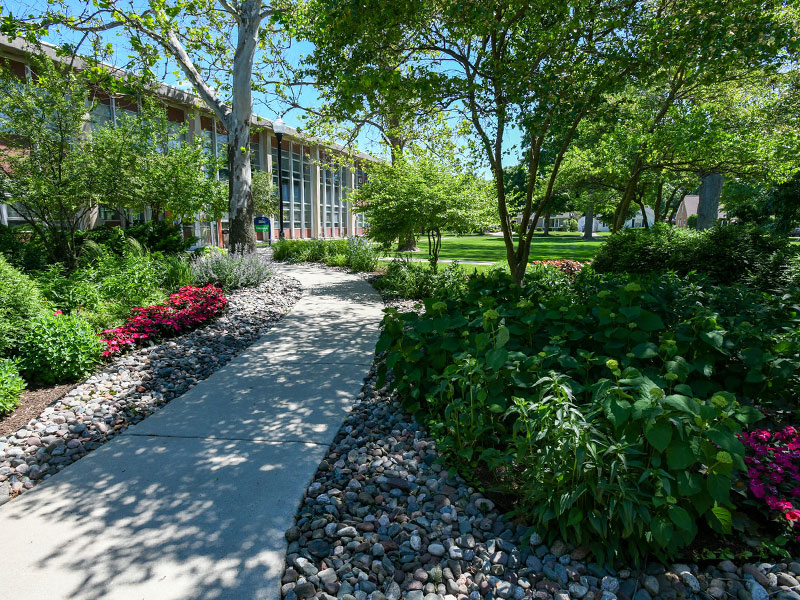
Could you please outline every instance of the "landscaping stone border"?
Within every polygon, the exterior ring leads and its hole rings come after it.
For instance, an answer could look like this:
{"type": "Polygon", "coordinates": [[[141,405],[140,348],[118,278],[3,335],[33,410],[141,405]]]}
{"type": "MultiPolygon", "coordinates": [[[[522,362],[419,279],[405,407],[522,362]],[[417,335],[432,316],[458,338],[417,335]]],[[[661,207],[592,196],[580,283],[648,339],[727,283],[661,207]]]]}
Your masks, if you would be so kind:
{"type": "Polygon", "coordinates": [[[492,600],[499,598],[550,600],[703,600],[800,600],[800,562],[739,564],[727,560],[707,568],[683,564],[664,565],[652,560],[642,569],[609,570],[589,561],[588,549],[558,540],[548,546],[536,532],[526,539],[527,528],[503,519],[492,501],[440,466],[435,441],[403,410],[396,396],[376,387],[375,367],[307,490],[293,526],[285,533],[288,545],[280,595],[286,600],[313,598],[351,600],[492,600]]]}
{"type": "Polygon", "coordinates": [[[268,281],[255,288],[247,288],[228,293],[229,309],[218,318],[203,327],[150,347],[142,348],[117,358],[74,388],[15,433],[0,437],[0,504],[32,487],[88,453],[186,391],[224,365],[282,318],[303,294],[299,281],[285,275],[275,273],[268,281]]]}

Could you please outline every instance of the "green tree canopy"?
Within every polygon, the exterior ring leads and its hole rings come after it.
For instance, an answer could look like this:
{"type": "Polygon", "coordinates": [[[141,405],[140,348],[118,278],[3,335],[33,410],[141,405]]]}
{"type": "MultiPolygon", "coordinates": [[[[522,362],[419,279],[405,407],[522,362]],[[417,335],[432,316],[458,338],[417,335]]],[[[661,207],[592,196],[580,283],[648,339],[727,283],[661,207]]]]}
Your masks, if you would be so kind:
{"type": "Polygon", "coordinates": [[[369,237],[388,248],[397,240],[423,232],[428,236],[429,254],[432,264],[436,269],[443,231],[465,234],[496,222],[496,208],[489,184],[469,174],[456,172],[427,155],[398,159],[392,164],[375,164],[369,171],[368,181],[348,197],[355,211],[365,216],[369,237]]]}

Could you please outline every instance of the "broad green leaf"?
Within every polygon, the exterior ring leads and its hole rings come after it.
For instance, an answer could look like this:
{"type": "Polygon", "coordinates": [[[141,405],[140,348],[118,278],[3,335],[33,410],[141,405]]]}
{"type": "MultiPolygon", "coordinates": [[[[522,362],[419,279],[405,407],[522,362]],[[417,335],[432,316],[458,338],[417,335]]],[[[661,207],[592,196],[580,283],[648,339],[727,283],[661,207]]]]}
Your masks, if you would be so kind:
{"type": "Polygon", "coordinates": [[[495,348],[488,351],[486,355],[486,363],[489,368],[497,371],[505,365],[508,358],[508,352],[503,348],[495,348]]]}
{"type": "Polygon", "coordinates": [[[702,332],[699,334],[699,338],[711,346],[717,349],[721,349],[724,339],[724,337],[721,331],[716,330],[714,331],[706,332],[702,332]]]}
{"type": "Polygon", "coordinates": [[[684,531],[689,532],[694,531],[694,524],[691,516],[684,508],[674,505],[669,508],[668,516],[676,526],[684,531]]]}
{"type": "Polygon", "coordinates": [[[660,316],[655,313],[644,310],[637,319],[637,323],[644,331],[655,331],[664,329],[665,326],[660,316]]]}
{"type": "Polygon", "coordinates": [[[697,462],[695,456],[688,443],[681,441],[675,441],[667,449],[667,463],[670,470],[680,470],[685,469],[697,462]]]}
{"type": "Polygon", "coordinates": [[[510,339],[510,334],[509,330],[506,326],[502,325],[498,329],[496,336],[496,340],[495,347],[500,348],[504,347],[510,339]]]}
{"type": "Polygon", "coordinates": [[[651,342],[645,342],[635,346],[631,349],[631,353],[637,358],[643,359],[647,359],[652,358],[658,356],[658,346],[651,342]]]}
{"type": "Polygon", "coordinates": [[[710,526],[715,530],[727,534],[731,533],[732,529],[732,516],[729,510],[723,507],[713,507],[710,511],[710,517],[708,520],[710,526]]]}
{"type": "Polygon", "coordinates": [[[715,501],[721,504],[727,504],[729,501],[729,494],[731,487],[731,481],[729,477],[722,475],[712,473],[707,476],[707,487],[710,494],[715,501]]]}
{"type": "Polygon", "coordinates": [[[648,428],[645,433],[645,436],[649,443],[660,452],[664,452],[672,438],[672,428],[668,423],[662,422],[658,422],[648,428]]]}

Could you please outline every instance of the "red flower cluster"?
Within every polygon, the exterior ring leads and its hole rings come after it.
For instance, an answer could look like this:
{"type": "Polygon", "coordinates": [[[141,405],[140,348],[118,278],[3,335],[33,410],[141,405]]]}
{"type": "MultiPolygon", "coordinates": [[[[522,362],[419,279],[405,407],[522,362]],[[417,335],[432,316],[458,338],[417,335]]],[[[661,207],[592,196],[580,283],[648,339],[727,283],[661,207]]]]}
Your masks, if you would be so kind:
{"type": "Polygon", "coordinates": [[[578,261],[563,259],[556,260],[552,260],[532,261],[532,264],[538,264],[554,266],[560,270],[565,274],[571,276],[575,276],[587,263],[582,263],[578,261]]]}
{"type": "Polygon", "coordinates": [[[788,425],[783,430],[775,432],[764,430],[757,430],[743,433],[738,436],[748,452],[745,462],[748,468],[747,473],[749,490],[754,497],[764,502],[770,510],[779,512],[787,526],[794,526],[800,519],[800,430],[788,425]]]}
{"type": "Polygon", "coordinates": [[[131,348],[143,340],[169,336],[192,329],[220,314],[228,306],[228,301],[224,296],[221,289],[210,285],[201,288],[189,286],[170,296],[166,304],[132,309],[133,315],[123,326],[102,331],[99,335],[107,347],[103,355],[108,356],[131,348]]]}

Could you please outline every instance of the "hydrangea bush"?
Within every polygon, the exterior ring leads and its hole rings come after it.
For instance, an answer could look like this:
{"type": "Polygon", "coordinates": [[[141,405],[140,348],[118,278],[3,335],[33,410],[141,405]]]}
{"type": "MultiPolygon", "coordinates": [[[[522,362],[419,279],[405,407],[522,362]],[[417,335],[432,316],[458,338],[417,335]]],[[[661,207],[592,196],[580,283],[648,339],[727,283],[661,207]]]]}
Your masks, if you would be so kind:
{"type": "Polygon", "coordinates": [[[173,336],[179,333],[193,329],[219,315],[228,306],[228,302],[220,288],[210,285],[203,287],[187,286],[170,296],[166,304],[133,309],[133,315],[123,326],[102,331],[100,335],[106,346],[103,356],[108,356],[129,349],[146,340],[173,336]]]}

